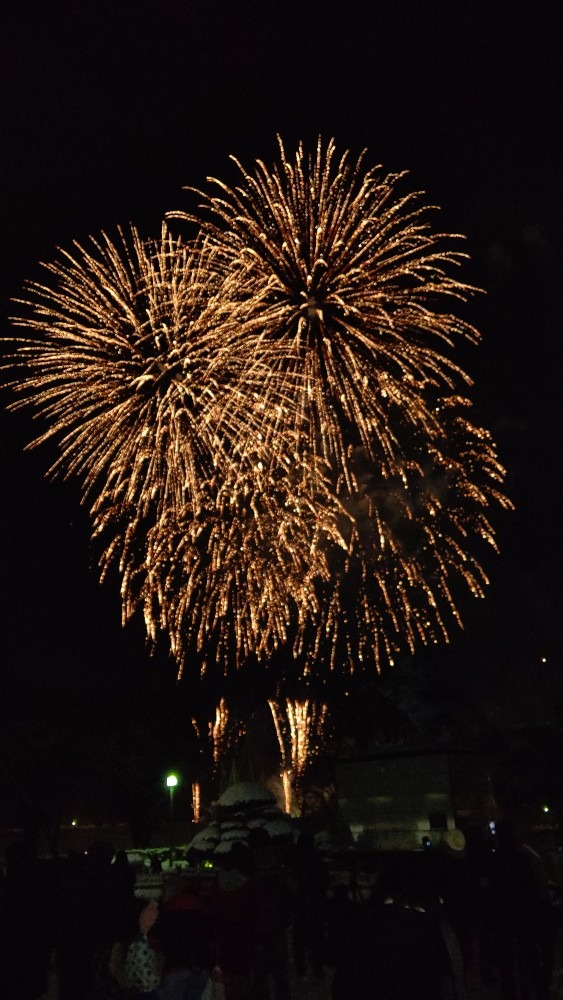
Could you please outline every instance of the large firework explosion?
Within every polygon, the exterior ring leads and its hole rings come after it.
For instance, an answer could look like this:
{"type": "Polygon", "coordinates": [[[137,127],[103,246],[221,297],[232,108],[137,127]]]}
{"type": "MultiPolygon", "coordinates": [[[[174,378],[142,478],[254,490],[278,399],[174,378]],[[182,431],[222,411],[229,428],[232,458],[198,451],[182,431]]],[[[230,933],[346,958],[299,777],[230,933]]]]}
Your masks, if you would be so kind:
{"type": "Polygon", "coordinates": [[[113,242],[105,235],[47,267],[56,285],[30,284],[22,315],[14,322],[32,333],[18,339],[11,384],[20,397],[13,408],[32,403],[47,419],[47,429],[32,444],[56,438],[61,455],[49,472],[54,475],[78,475],[91,512],[93,534],[103,545],[100,561],[102,579],[115,563],[120,571],[123,623],[142,607],[148,637],[153,641],[165,630],[180,666],[189,648],[204,656],[209,647],[224,665],[228,656],[238,663],[252,652],[266,653],[288,634],[290,603],[301,620],[315,602],[311,578],[326,571],[325,542],[343,543],[338,524],[349,519],[323,482],[323,470],[316,472],[315,506],[308,493],[300,503],[306,476],[299,468],[290,434],[286,440],[291,452],[274,475],[264,466],[281,417],[292,404],[286,388],[256,361],[230,353],[229,281],[218,282],[211,267],[214,255],[200,245],[187,247],[163,229],[160,240],[142,241],[136,228],[113,242]]]}
{"type": "Polygon", "coordinates": [[[402,431],[403,440],[411,427],[434,439],[441,429],[428,388],[449,393],[458,383],[471,382],[443,351],[462,339],[479,340],[475,329],[440,306],[442,302],[466,298],[473,289],[449,274],[466,256],[448,247],[457,237],[432,232],[426,207],[420,206],[417,194],[396,197],[396,188],[403,175],[381,176],[380,168],[362,171],[362,158],[350,165],[347,153],[336,163],[333,141],[325,150],[319,141],[315,157],[306,157],[301,146],[291,164],[280,141],[281,165],[269,170],[259,161],[252,176],[237,162],[243,182],[232,190],[214,178],[219,194],[197,192],[203,199],[195,214],[176,212],[171,215],[197,222],[210,247],[214,248],[214,268],[237,289],[237,322],[232,324],[232,353],[264,360],[270,378],[282,377],[294,402],[271,452],[271,463],[279,464],[288,431],[293,430],[301,454],[320,454],[333,470],[339,487],[358,488],[350,458],[356,446],[362,446],[368,459],[387,477],[404,474],[404,442],[393,430],[393,410],[398,409],[406,426],[402,431]]]}
{"type": "Polygon", "coordinates": [[[187,245],[163,228],[161,239],[143,242],[135,229],[114,244],[105,236],[49,265],[51,284],[31,284],[18,324],[23,330],[9,364],[18,406],[33,404],[48,421],[36,443],[55,436],[61,453],[51,472],[79,476],[91,509],[94,535],[102,540],[102,576],[115,563],[121,574],[124,621],[141,607],[150,639],[166,633],[180,666],[191,651],[224,667],[286,648],[306,672],[324,663],[333,667],[384,664],[400,649],[447,636],[448,618],[458,619],[456,588],[460,581],[479,597],[486,582],[477,551],[479,539],[495,545],[487,510],[493,502],[507,503],[499,491],[504,475],[489,434],[468,421],[466,395],[470,380],[449,355],[462,340],[478,341],[478,332],[448,309],[474,291],[453,275],[465,255],[451,248],[453,238],[433,232],[418,195],[396,196],[401,177],[367,169],[319,142],[312,158],[300,146],[292,163],[280,142],[281,164],[269,170],[261,162],[232,189],[216,180],[195,211],[173,214],[198,225],[198,237],[187,245]]]}

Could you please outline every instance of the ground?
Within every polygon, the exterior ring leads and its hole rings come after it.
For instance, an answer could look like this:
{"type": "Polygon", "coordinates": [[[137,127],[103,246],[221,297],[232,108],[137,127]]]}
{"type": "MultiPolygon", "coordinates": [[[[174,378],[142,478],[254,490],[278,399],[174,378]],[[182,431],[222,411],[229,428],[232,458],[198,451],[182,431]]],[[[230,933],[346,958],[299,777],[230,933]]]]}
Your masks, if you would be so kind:
{"type": "MultiPolygon", "coordinates": [[[[292,1000],[331,1000],[332,971],[326,969],[324,979],[319,983],[310,975],[301,980],[292,974],[291,993],[292,1000]]],[[[552,1000],[563,1000],[563,928],[559,928],[557,937],[555,970],[551,993],[552,1000]]],[[[495,987],[487,987],[477,981],[476,977],[472,976],[466,984],[466,991],[464,1000],[499,1000],[499,993],[495,987]]],[[[374,988],[374,996],[377,995],[374,988]]]]}

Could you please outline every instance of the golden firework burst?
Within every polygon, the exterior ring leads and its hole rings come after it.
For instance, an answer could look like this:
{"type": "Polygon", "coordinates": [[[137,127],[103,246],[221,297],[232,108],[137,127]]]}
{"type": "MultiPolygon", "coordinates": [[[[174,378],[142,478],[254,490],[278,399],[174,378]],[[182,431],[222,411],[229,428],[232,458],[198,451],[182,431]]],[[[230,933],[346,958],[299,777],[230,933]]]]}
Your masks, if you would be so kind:
{"type": "Polygon", "coordinates": [[[488,509],[509,504],[501,492],[504,473],[489,433],[469,421],[467,393],[472,382],[453,357],[460,342],[480,340],[477,331],[458,315],[459,304],[475,291],[456,276],[465,255],[456,248],[459,237],[435,232],[420,194],[398,194],[404,176],[370,168],[320,141],[310,157],[301,145],[291,160],[280,141],[280,162],[269,169],[259,160],[250,172],[236,161],[242,177],[234,189],[216,180],[195,211],[172,213],[199,225],[199,236],[187,244],[163,227],[160,239],[143,241],[135,227],[114,242],[104,235],[49,264],[50,284],[31,284],[16,323],[21,330],[7,364],[18,407],[31,404],[48,423],[34,444],[54,437],[61,453],[50,472],[78,476],[91,510],[93,534],[102,543],[101,571],[119,567],[124,623],[141,608],[150,640],[165,632],[181,668],[190,651],[227,669],[253,656],[266,659],[281,647],[289,649],[303,671],[388,663],[402,649],[448,637],[449,618],[459,622],[459,583],[480,597],[487,579],[481,565],[480,541],[495,545],[488,509]]]}

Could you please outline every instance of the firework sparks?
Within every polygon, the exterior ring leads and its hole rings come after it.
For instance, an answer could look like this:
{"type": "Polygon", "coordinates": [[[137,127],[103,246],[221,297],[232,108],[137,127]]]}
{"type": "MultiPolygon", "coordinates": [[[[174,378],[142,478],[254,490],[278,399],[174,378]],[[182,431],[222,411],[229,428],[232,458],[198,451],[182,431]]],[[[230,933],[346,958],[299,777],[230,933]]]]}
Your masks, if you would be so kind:
{"type": "Polygon", "coordinates": [[[253,655],[265,659],[281,646],[290,648],[304,671],[390,662],[399,650],[448,637],[449,619],[460,622],[458,584],[481,597],[487,580],[477,550],[481,540],[495,547],[489,507],[508,504],[500,491],[504,475],[489,434],[467,419],[468,377],[450,356],[461,341],[478,342],[478,333],[450,309],[475,291],[454,276],[464,257],[449,237],[433,231],[418,194],[397,195],[403,174],[385,175],[320,142],[310,158],[300,146],[292,162],[280,141],[281,163],[269,170],[260,160],[233,190],[217,180],[218,193],[203,193],[197,213],[173,213],[199,223],[199,238],[187,245],[163,228],[160,240],[143,241],[135,228],[114,243],[104,236],[47,267],[55,286],[30,284],[10,369],[17,406],[33,405],[48,423],[34,444],[54,437],[61,453],[50,472],[79,478],[91,511],[94,537],[102,543],[101,573],[119,567],[124,623],[141,608],[150,641],[165,633],[181,668],[189,652],[216,660],[224,669],[253,655]]]}
{"type": "MultiPolygon", "coordinates": [[[[290,434],[284,440],[289,451],[275,477],[262,472],[273,436],[291,403],[287,383],[279,384],[255,361],[229,351],[229,282],[222,283],[220,296],[209,255],[199,246],[188,248],[163,229],[160,241],[142,241],[136,228],[115,243],[105,236],[48,267],[56,286],[30,284],[25,316],[14,321],[29,334],[18,339],[11,385],[20,396],[13,408],[31,404],[47,419],[47,429],[32,444],[56,438],[61,453],[50,474],[80,477],[85,500],[90,502],[94,537],[104,544],[100,560],[102,580],[115,563],[120,568],[123,624],[141,607],[150,641],[166,631],[181,668],[192,639],[199,652],[213,641],[218,659],[229,653],[238,662],[252,651],[263,652],[286,640],[291,604],[302,617],[312,601],[310,579],[323,557],[323,531],[343,545],[338,526],[346,514],[325,488],[323,504],[300,503],[301,482],[310,478],[299,468],[290,434]]],[[[315,476],[321,490],[321,472],[315,476]]]]}
{"type": "MultiPolygon", "coordinates": [[[[178,212],[175,217],[197,219],[209,245],[215,249],[214,263],[223,277],[237,274],[237,323],[233,325],[233,351],[238,354],[241,342],[254,360],[266,358],[265,370],[286,380],[294,405],[288,413],[301,453],[318,454],[336,471],[337,481],[352,491],[357,485],[350,461],[350,449],[360,443],[370,460],[388,476],[402,474],[404,462],[401,443],[391,431],[391,412],[398,408],[406,423],[434,437],[440,426],[427,398],[430,385],[451,389],[458,380],[470,381],[442,351],[462,339],[478,340],[477,331],[457,317],[436,307],[437,302],[466,298],[474,289],[448,274],[465,256],[443,245],[459,237],[433,233],[417,195],[395,196],[396,186],[402,175],[380,176],[380,167],[362,172],[362,158],[353,166],[346,154],[336,163],[334,142],[324,150],[320,140],[314,157],[306,157],[301,145],[292,164],[280,140],[281,164],[270,171],[259,160],[253,175],[235,161],[244,177],[234,191],[216,179],[219,195],[197,192],[204,199],[196,216],[178,212]]],[[[279,449],[271,453],[272,464],[280,462],[279,449]]],[[[278,449],[285,445],[283,434],[277,437],[278,449]]]]}
{"type": "Polygon", "coordinates": [[[286,812],[291,812],[293,787],[299,787],[309,762],[318,748],[319,741],[322,736],[327,710],[326,705],[318,705],[309,699],[301,700],[286,698],[285,711],[280,704],[272,699],[268,701],[276,731],[282,762],[282,779],[286,804],[286,812]]]}
{"type": "Polygon", "coordinates": [[[228,747],[229,710],[226,702],[223,697],[216,709],[215,721],[209,723],[209,734],[212,742],[214,767],[216,772],[219,768],[222,758],[228,747]]]}
{"type": "Polygon", "coordinates": [[[476,290],[454,276],[465,255],[450,246],[461,237],[434,232],[428,220],[429,211],[417,194],[396,195],[403,174],[384,175],[379,168],[364,170],[362,157],[354,164],[346,153],[338,161],[333,141],[308,158],[301,145],[291,162],[280,140],[281,163],[270,170],[259,160],[253,174],[234,161],[243,176],[234,190],[211,178],[219,193],[198,191],[198,213],[174,213],[176,217],[198,221],[220,274],[237,286],[231,352],[260,361],[295,404],[286,408],[267,457],[273,470],[282,464],[289,432],[306,476],[301,488],[317,490],[317,468],[328,470],[332,493],[349,515],[348,545],[327,546],[327,570],[316,567],[314,613],[299,616],[293,631],[293,653],[307,670],[318,670],[322,657],[335,666],[390,662],[400,649],[448,638],[449,618],[459,623],[459,582],[475,596],[483,596],[487,579],[477,554],[482,541],[495,546],[487,509],[495,505],[510,506],[499,490],[505,476],[489,434],[467,420],[465,392],[472,381],[449,356],[461,341],[479,342],[478,331],[449,310],[476,290]]]}
{"type": "Polygon", "coordinates": [[[292,815],[293,813],[292,807],[294,798],[292,781],[291,778],[291,772],[283,769],[281,776],[282,787],[284,799],[284,810],[288,815],[292,815]]]}
{"type": "Polygon", "coordinates": [[[199,782],[194,782],[192,785],[192,822],[198,824],[201,820],[201,791],[199,782]]]}
{"type": "Polygon", "coordinates": [[[209,375],[211,346],[205,327],[213,327],[215,316],[202,319],[209,297],[209,284],[198,257],[169,236],[164,228],[160,242],[143,242],[135,229],[115,245],[105,235],[86,249],[76,244],[74,255],[64,254],[60,263],[46,266],[55,280],[55,289],[35,283],[29,286],[30,300],[22,303],[32,313],[14,321],[33,334],[21,339],[15,362],[28,376],[15,379],[12,387],[47,418],[48,428],[33,444],[52,437],[59,439],[61,456],[50,472],[81,477],[85,495],[95,494],[98,505],[138,511],[139,522],[154,505],[157,513],[168,505],[183,508],[187,495],[197,511],[201,485],[214,471],[199,438],[216,398],[209,375]]]}
{"type": "Polygon", "coordinates": [[[330,546],[345,547],[346,543],[337,523],[350,527],[350,518],[326,493],[325,503],[316,505],[288,489],[287,481],[239,478],[237,487],[230,485],[224,502],[215,498],[198,519],[162,519],[148,531],[146,549],[140,561],[134,548],[124,579],[123,598],[124,615],[131,615],[142,605],[150,639],[156,639],[155,623],[169,635],[172,648],[182,670],[186,649],[194,649],[224,666],[243,662],[252,652],[265,657],[287,641],[295,628],[302,629],[318,612],[316,580],[330,573],[327,556],[330,546]]]}
{"type": "Polygon", "coordinates": [[[391,663],[398,652],[407,647],[412,653],[419,642],[434,643],[448,639],[448,617],[462,625],[457,606],[461,583],[476,597],[483,597],[488,580],[475,551],[479,541],[495,547],[494,533],[488,518],[488,508],[495,503],[508,505],[498,487],[503,477],[489,433],[474,427],[462,413],[468,401],[448,398],[440,402],[442,432],[430,441],[425,435],[411,435],[402,476],[385,479],[361,457],[354,470],[361,488],[349,498],[349,512],[355,526],[348,550],[339,549],[333,561],[329,583],[317,585],[319,614],[313,633],[307,622],[295,638],[294,655],[305,659],[304,672],[317,671],[324,655],[331,669],[347,664],[351,672],[363,665],[391,663]]]}

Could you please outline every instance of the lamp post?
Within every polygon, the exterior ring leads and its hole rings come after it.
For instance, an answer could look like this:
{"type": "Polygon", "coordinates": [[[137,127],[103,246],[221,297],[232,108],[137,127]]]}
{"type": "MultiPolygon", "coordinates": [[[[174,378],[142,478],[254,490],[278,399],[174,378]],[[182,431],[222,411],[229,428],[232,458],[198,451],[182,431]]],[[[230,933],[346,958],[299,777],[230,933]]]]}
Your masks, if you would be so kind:
{"type": "Polygon", "coordinates": [[[166,785],[169,791],[169,809],[170,831],[169,840],[170,838],[170,863],[172,866],[173,860],[173,834],[174,812],[174,791],[178,784],[178,778],[176,774],[171,773],[166,776],[166,785]]]}

